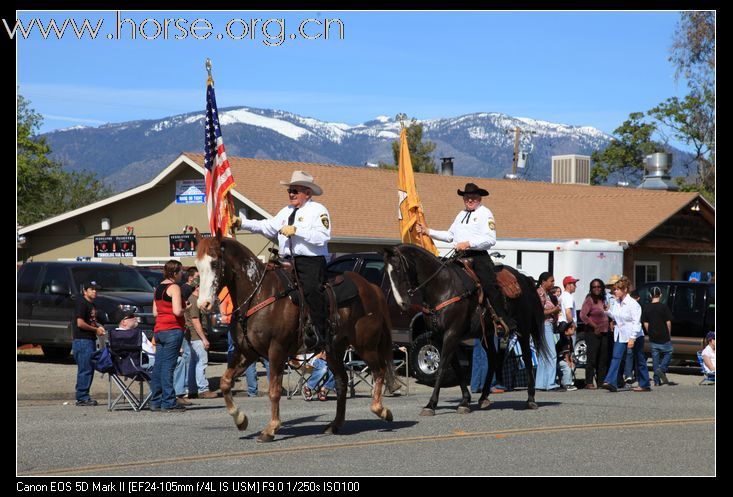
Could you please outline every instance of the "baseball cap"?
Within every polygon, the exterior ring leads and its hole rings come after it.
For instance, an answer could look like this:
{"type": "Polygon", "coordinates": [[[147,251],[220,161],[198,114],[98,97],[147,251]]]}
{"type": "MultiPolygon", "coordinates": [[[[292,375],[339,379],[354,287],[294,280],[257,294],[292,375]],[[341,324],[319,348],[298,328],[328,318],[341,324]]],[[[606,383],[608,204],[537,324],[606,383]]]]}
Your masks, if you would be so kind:
{"type": "Polygon", "coordinates": [[[576,279],[571,276],[566,276],[563,280],[563,286],[580,281],[579,279],[576,279]]]}
{"type": "Polygon", "coordinates": [[[119,322],[125,319],[133,317],[136,317],[135,312],[131,310],[127,309],[119,309],[115,314],[115,318],[117,322],[119,322]]]}
{"type": "Polygon", "coordinates": [[[715,339],[715,332],[708,332],[706,336],[706,342],[708,342],[711,340],[715,339]]]}
{"type": "Polygon", "coordinates": [[[83,288],[85,290],[89,289],[90,288],[98,289],[98,285],[97,285],[96,281],[92,280],[84,283],[83,288]]]}

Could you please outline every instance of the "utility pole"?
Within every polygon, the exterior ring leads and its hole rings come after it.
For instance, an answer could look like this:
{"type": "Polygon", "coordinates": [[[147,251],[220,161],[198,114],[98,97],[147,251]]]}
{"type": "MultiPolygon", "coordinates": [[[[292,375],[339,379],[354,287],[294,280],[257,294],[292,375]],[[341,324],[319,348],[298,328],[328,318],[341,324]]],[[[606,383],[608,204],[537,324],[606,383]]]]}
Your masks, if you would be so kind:
{"type": "MultiPolygon", "coordinates": [[[[505,175],[505,179],[517,179],[517,166],[519,158],[519,148],[520,136],[522,131],[517,125],[514,130],[515,137],[514,142],[514,150],[512,168],[512,172],[505,175]]],[[[534,134],[535,132],[533,131],[529,131],[525,133],[534,134]]],[[[506,132],[512,132],[511,129],[506,132]]]]}

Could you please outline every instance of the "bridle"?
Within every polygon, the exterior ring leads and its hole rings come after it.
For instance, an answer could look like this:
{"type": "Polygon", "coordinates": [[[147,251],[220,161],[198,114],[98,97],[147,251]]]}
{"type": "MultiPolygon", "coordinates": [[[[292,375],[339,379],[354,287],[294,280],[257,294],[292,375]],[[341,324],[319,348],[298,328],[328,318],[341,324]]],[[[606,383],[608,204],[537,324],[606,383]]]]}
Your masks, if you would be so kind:
{"type": "MultiPolygon", "coordinates": [[[[454,249],[446,255],[436,271],[420,284],[413,288],[408,288],[407,292],[408,296],[412,297],[442,271],[454,258],[456,254],[455,249],[454,249]]],[[[400,251],[398,247],[394,247],[394,250],[397,254],[400,260],[400,265],[405,268],[409,275],[409,263],[406,256],[400,251]]]]}
{"type": "MultiPolygon", "coordinates": [[[[237,307],[233,308],[232,312],[226,315],[236,315],[243,307],[248,306],[251,301],[258,292],[262,285],[267,272],[265,269],[260,277],[251,294],[237,307]]],[[[217,273],[216,277],[219,282],[223,282],[225,271],[225,247],[220,241],[220,250],[219,257],[217,261],[217,273]]],[[[231,290],[230,295],[231,297],[231,290]]]]}

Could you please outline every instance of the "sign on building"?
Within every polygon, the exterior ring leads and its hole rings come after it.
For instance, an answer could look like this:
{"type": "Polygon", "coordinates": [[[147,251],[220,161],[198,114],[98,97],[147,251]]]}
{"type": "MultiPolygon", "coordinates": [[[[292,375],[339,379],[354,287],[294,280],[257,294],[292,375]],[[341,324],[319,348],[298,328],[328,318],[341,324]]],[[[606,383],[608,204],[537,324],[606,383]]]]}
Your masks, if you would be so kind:
{"type": "MultiPolygon", "coordinates": [[[[188,234],[169,234],[169,239],[170,257],[195,256],[197,247],[196,235],[192,233],[188,234]]],[[[210,237],[211,233],[202,233],[201,237],[210,237]]]]}
{"type": "Polygon", "coordinates": [[[176,204],[201,204],[205,203],[205,179],[192,179],[190,180],[176,180],[176,204]]]}
{"type": "Polygon", "coordinates": [[[136,235],[127,235],[125,236],[94,236],[94,257],[102,258],[119,257],[136,257],[136,235]]]}

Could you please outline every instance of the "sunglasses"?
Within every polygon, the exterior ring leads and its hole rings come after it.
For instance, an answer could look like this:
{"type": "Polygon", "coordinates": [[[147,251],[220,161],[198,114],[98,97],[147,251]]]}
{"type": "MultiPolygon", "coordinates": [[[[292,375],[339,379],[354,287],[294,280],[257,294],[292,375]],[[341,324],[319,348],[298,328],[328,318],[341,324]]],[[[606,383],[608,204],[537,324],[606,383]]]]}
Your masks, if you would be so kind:
{"type": "Polygon", "coordinates": [[[592,285],[591,288],[604,288],[600,285],[592,285]]]}
{"type": "Polygon", "coordinates": [[[303,193],[307,190],[303,189],[289,188],[288,187],[287,192],[290,194],[296,195],[300,193],[303,193]]]}

